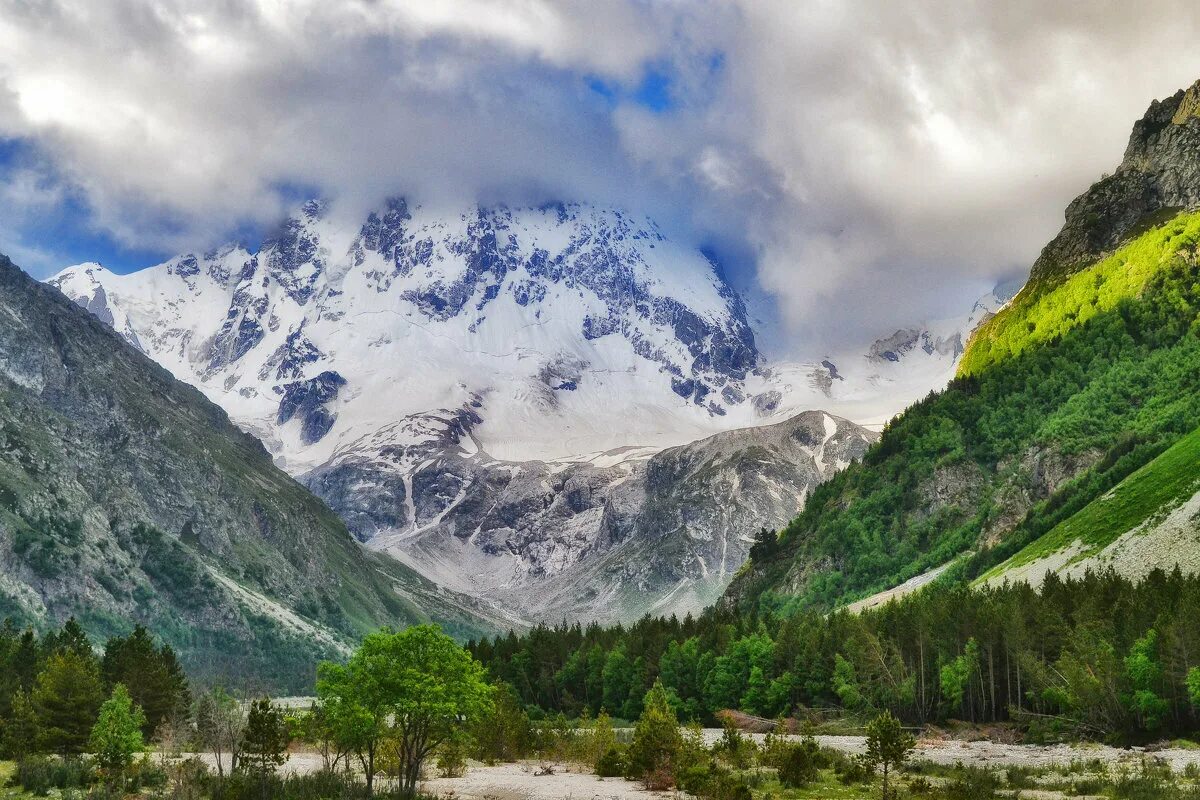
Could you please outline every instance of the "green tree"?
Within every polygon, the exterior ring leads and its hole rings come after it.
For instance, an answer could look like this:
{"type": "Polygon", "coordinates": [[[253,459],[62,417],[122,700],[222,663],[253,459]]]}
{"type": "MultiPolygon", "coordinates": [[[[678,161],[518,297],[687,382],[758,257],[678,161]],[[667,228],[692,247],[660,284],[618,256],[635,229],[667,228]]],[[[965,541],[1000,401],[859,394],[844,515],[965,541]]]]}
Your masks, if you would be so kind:
{"type": "Polygon", "coordinates": [[[265,798],[269,780],[287,760],[287,749],[290,738],[282,710],[273,705],[269,698],[263,697],[253,702],[250,706],[242,739],[237,769],[244,774],[253,776],[259,780],[265,798]]]}
{"type": "Polygon", "coordinates": [[[149,632],[139,624],[128,637],[111,637],[106,644],[100,671],[106,685],[124,684],[133,700],[145,713],[146,721],[143,734],[151,737],[162,721],[181,708],[186,709],[190,704],[190,695],[186,678],[172,649],[168,646],[158,647],[149,632]]]}
{"type": "Polygon", "coordinates": [[[964,652],[941,667],[939,681],[944,699],[953,707],[967,711],[970,682],[976,671],[979,660],[979,647],[975,639],[971,638],[967,642],[964,652]]]}
{"type": "Polygon", "coordinates": [[[1145,730],[1153,732],[1159,728],[1170,705],[1157,691],[1162,678],[1163,670],[1157,658],[1157,631],[1152,628],[1134,643],[1125,659],[1126,676],[1132,691],[1124,697],[1126,704],[1135,715],[1140,726],[1145,730]]]}
{"type": "Polygon", "coordinates": [[[493,707],[490,714],[480,717],[473,727],[473,735],[480,758],[490,763],[497,761],[511,762],[521,758],[528,750],[532,735],[530,717],[520,703],[515,691],[510,684],[502,682],[492,686],[493,707]]]}
{"type": "Polygon", "coordinates": [[[610,715],[602,708],[593,724],[588,744],[587,755],[588,762],[594,769],[598,767],[600,760],[611,750],[617,746],[617,739],[610,715]]]}
{"type": "Polygon", "coordinates": [[[641,779],[647,783],[648,788],[663,789],[673,785],[676,762],[681,743],[681,737],[678,721],[670,705],[667,693],[661,681],[657,681],[645,696],[642,713],[635,725],[632,742],[628,754],[628,765],[631,775],[641,779]]]}
{"type": "Polygon", "coordinates": [[[116,684],[109,699],[102,703],[97,720],[90,733],[89,745],[110,781],[119,785],[123,784],[125,771],[132,763],[134,756],[145,749],[142,730],[145,720],[142,710],[134,704],[124,685],[116,684]]]}
{"type": "Polygon", "coordinates": [[[37,750],[42,739],[38,717],[29,694],[19,689],[13,697],[9,714],[4,725],[4,752],[7,757],[18,762],[37,750]]]}
{"type": "Polygon", "coordinates": [[[843,707],[851,711],[859,710],[868,705],[859,685],[854,665],[838,652],[834,658],[834,668],[831,680],[832,688],[841,702],[843,707]]]}
{"type": "Polygon", "coordinates": [[[751,714],[762,715],[769,715],[771,711],[769,694],[770,690],[770,685],[765,676],[762,668],[756,665],[752,667],[747,681],[746,690],[741,699],[740,704],[741,709],[751,714]]]}
{"type": "Polygon", "coordinates": [[[888,800],[896,796],[890,785],[890,772],[902,765],[915,745],[915,738],[904,731],[899,720],[892,716],[890,712],[884,712],[869,724],[867,730],[867,751],[865,755],[865,761],[874,768],[882,769],[882,800],[888,800]]]}
{"type": "Polygon", "coordinates": [[[43,743],[47,750],[64,755],[78,754],[84,750],[103,701],[103,692],[95,660],[72,649],[63,649],[51,656],[35,682],[32,698],[38,717],[43,743]]]}
{"type": "Polygon", "coordinates": [[[402,794],[414,796],[422,765],[430,753],[457,730],[488,714],[492,709],[492,688],[485,682],[483,667],[435,625],[420,625],[396,632],[387,629],[368,635],[346,665],[321,664],[317,692],[347,736],[355,737],[363,754],[369,792],[373,790],[374,761],[379,742],[386,734],[395,738],[399,745],[402,794]]]}
{"type": "Polygon", "coordinates": [[[1190,703],[1194,709],[1200,709],[1200,667],[1192,667],[1187,671],[1185,681],[1190,703]]]}

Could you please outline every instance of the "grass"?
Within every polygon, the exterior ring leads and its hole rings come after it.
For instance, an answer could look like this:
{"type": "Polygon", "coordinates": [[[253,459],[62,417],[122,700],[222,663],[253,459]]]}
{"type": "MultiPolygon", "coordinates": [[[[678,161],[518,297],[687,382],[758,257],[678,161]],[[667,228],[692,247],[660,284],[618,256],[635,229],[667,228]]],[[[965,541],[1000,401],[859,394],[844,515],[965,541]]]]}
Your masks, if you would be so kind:
{"type": "Polygon", "coordinates": [[[968,345],[959,367],[960,376],[973,375],[1000,361],[1019,355],[1030,347],[1056,339],[1100,313],[1114,309],[1121,301],[1137,297],[1153,275],[1173,260],[1180,251],[1194,250],[1200,242],[1200,212],[1179,214],[1166,222],[1151,228],[1104,259],[1040,293],[1034,285],[1020,293],[1010,305],[980,327],[968,345]]]}
{"type": "Polygon", "coordinates": [[[1069,547],[1076,541],[1082,542],[1084,549],[1080,556],[1101,550],[1124,534],[1157,515],[1162,514],[1193,495],[1200,486],[1200,429],[1196,429],[1148,463],[1128,476],[1109,492],[1098,498],[1011,557],[985,574],[981,580],[986,580],[1069,547]]]}
{"type": "Polygon", "coordinates": [[[16,766],[15,762],[9,761],[0,761],[0,800],[26,800],[34,796],[19,787],[13,787],[9,785],[13,778],[16,772],[16,766]]]}
{"type": "Polygon", "coordinates": [[[765,781],[753,791],[755,800],[762,800],[769,797],[778,800],[865,800],[877,797],[879,793],[875,783],[844,785],[832,769],[821,770],[817,780],[802,788],[786,788],[774,778],[765,781]]]}

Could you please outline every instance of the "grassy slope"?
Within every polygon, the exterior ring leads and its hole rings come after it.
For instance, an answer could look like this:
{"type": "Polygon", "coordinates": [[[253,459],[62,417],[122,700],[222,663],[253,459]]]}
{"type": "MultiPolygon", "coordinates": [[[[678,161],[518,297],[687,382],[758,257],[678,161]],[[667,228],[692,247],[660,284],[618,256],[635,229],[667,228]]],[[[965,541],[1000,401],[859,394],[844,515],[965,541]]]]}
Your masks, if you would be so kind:
{"type": "Polygon", "coordinates": [[[1166,511],[1195,494],[1200,482],[1200,428],[1177,442],[1153,461],[1134,472],[1109,492],[1098,498],[1013,556],[984,575],[985,579],[997,576],[1008,570],[1034,561],[1069,547],[1078,540],[1085,546],[1083,555],[1101,550],[1121,536],[1147,520],[1166,511]]]}
{"type": "Polygon", "coordinates": [[[1200,242],[1200,212],[1179,215],[1139,236],[1096,264],[1071,276],[1047,290],[1032,285],[1018,295],[1011,304],[982,326],[973,337],[960,363],[959,374],[965,376],[977,374],[993,364],[1018,355],[1030,348],[1057,339],[1101,313],[1114,309],[1121,301],[1138,296],[1152,276],[1169,263],[1176,253],[1200,242]]]}

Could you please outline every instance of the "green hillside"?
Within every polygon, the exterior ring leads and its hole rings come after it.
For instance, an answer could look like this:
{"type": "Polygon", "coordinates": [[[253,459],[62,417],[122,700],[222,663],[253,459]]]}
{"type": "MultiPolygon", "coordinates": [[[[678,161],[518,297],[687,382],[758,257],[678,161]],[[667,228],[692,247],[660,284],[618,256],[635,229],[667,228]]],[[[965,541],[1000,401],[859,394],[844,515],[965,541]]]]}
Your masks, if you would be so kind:
{"type": "Polygon", "coordinates": [[[1145,466],[1135,471],[1110,491],[1099,497],[983,576],[984,579],[996,577],[1011,569],[1063,550],[1080,541],[1083,547],[1077,558],[1103,549],[1122,535],[1154,517],[1161,516],[1195,494],[1200,487],[1200,428],[1177,442],[1145,466]]]}
{"type": "Polygon", "coordinates": [[[1101,313],[1115,309],[1120,302],[1139,296],[1150,278],[1170,263],[1177,253],[1193,249],[1200,238],[1200,213],[1187,213],[1175,216],[1139,236],[1108,257],[1047,289],[1039,290],[1040,284],[1032,284],[1020,293],[1012,303],[982,325],[972,338],[959,366],[959,375],[966,376],[977,374],[991,365],[1020,354],[1031,347],[1057,339],[1101,313]]]}
{"type": "Polygon", "coordinates": [[[382,625],[402,625],[436,619],[464,638],[493,628],[491,622],[462,599],[436,589],[403,566],[363,550],[332,510],[275,466],[262,444],[233,425],[222,410],[127,344],[108,327],[50,287],[37,283],[0,255],[0,615],[44,630],[74,615],[96,641],[129,630],[136,621],[155,629],[174,647],[192,676],[253,681],[283,689],[308,687],[314,664],[382,625]]]}
{"type": "MultiPolygon", "coordinates": [[[[836,604],[886,589],[973,549],[979,553],[951,573],[978,576],[1037,539],[1112,488],[1195,428],[1200,412],[1200,343],[1195,324],[1200,307],[1200,275],[1197,257],[1197,215],[1185,215],[1146,231],[1115,254],[1069,280],[1035,309],[1046,319],[1059,318],[1059,333],[1048,339],[1023,341],[1006,356],[953,381],[944,392],[931,395],[891,422],[866,458],[815,491],[803,513],[781,533],[779,553],[766,563],[750,565],[736,578],[727,595],[733,603],[787,607],[836,604]],[[1072,318],[1064,303],[1082,285],[1095,285],[1099,274],[1114,290],[1072,318]]],[[[1013,330],[1013,323],[1001,320],[996,331],[1013,330]]]]}

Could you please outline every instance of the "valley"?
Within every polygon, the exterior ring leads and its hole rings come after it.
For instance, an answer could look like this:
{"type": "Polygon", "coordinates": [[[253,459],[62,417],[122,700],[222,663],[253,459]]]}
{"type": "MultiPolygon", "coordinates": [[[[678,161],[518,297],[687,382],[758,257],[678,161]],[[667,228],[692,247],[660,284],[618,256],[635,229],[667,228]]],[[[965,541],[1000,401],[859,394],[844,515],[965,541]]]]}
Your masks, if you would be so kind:
{"type": "Polygon", "coordinates": [[[703,800],[1197,800],[1200,796],[1200,97],[1195,14],[1170,0],[1153,9],[894,5],[462,3],[0,3],[0,250],[0,342],[0,800],[557,800],[562,797],[703,800]]]}

